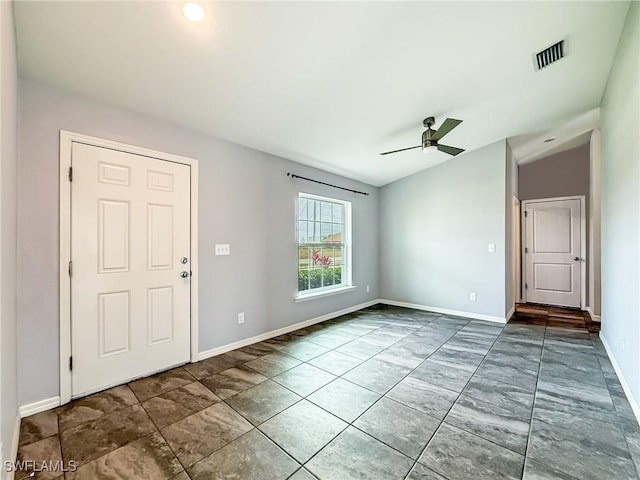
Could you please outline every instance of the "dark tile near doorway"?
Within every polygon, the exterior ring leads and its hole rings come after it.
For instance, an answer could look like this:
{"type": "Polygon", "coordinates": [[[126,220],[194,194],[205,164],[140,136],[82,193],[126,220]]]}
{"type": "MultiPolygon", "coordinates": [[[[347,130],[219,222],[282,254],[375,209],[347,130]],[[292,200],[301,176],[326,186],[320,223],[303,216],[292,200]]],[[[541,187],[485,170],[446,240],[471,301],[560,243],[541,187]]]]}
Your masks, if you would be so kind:
{"type": "Polygon", "coordinates": [[[143,401],[166,392],[193,382],[196,379],[182,367],[178,367],[171,370],[135,381],[128,384],[129,387],[137,397],[139,401],[143,401]]]}

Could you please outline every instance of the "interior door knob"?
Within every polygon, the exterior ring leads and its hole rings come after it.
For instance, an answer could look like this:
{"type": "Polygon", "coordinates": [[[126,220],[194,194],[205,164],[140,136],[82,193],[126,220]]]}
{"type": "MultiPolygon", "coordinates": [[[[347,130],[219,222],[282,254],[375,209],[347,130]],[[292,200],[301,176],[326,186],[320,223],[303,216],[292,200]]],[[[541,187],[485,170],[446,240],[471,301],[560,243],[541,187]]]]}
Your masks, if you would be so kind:
{"type": "Polygon", "coordinates": [[[580,261],[580,257],[576,257],[578,256],[574,257],[574,261],[580,261]]]}
{"type": "Polygon", "coordinates": [[[182,271],[180,274],[181,277],[184,278],[188,278],[189,276],[189,272],[185,271],[182,271]]]}

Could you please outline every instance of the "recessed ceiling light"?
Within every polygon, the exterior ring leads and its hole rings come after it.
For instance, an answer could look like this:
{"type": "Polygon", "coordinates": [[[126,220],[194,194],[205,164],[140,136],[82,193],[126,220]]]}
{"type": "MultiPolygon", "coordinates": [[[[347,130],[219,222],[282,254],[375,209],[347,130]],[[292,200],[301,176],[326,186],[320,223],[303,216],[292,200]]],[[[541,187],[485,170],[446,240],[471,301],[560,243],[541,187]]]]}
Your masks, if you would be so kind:
{"type": "Polygon", "coordinates": [[[199,3],[193,2],[188,2],[184,4],[182,9],[183,13],[188,20],[195,22],[199,22],[203,20],[205,15],[204,8],[199,3]]]}
{"type": "Polygon", "coordinates": [[[555,137],[551,137],[546,139],[543,141],[546,143],[548,143],[553,141],[557,138],[555,137]]]}

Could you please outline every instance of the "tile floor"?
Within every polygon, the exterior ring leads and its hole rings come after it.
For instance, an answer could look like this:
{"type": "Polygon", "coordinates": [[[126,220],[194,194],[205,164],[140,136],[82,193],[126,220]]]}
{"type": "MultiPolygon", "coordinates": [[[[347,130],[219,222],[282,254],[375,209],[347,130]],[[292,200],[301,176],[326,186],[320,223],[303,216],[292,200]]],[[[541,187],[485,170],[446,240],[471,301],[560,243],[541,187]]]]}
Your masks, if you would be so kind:
{"type": "MultiPolygon", "coordinates": [[[[377,306],[93,395],[22,420],[19,453],[20,460],[77,462],[79,469],[65,474],[67,479],[261,479],[380,479],[528,479],[637,479],[640,466],[640,429],[598,337],[568,312],[553,311],[564,316],[519,311],[508,326],[393,307],[377,306]]],[[[35,478],[63,478],[52,472],[37,472],[35,478]]],[[[22,471],[15,478],[24,478],[29,471],[22,471]]]]}

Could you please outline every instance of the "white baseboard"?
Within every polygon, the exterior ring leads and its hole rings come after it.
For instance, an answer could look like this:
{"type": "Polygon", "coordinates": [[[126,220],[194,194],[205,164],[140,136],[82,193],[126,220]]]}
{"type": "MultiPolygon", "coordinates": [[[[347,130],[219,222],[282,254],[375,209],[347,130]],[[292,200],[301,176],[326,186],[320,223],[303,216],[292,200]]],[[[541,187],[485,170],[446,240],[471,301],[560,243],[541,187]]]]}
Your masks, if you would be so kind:
{"type": "Polygon", "coordinates": [[[228,344],[198,353],[198,360],[203,360],[233,350],[272,338],[281,335],[303,328],[350,313],[381,303],[378,299],[356,305],[339,311],[333,312],[317,317],[271,331],[252,337],[228,344]]]}
{"type": "Polygon", "coordinates": [[[638,402],[635,398],[618,364],[606,339],[600,330],[599,336],[603,344],[617,376],[622,386],[628,401],[638,422],[640,423],[640,406],[638,402]]]}
{"type": "Polygon", "coordinates": [[[56,396],[49,398],[45,399],[35,402],[29,404],[23,405],[19,407],[19,412],[20,418],[22,418],[38,413],[54,408],[60,405],[60,396],[56,396]]]}
{"type": "Polygon", "coordinates": [[[422,305],[385,299],[380,299],[379,303],[395,306],[410,308],[449,315],[475,319],[505,324],[508,320],[506,318],[502,317],[488,315],[469,312],[460,311],[422,305]]]}
{"type": "Polygon", "coordinates": [[[599,315],[595,315],[593,311],[592,307],[588,306],[586,309],[586,310],[590,315],[593,321],[597,322],[601,322],[601,316],[599,315]]]}
{"type": "Polygon", "coordinates": [[[508,322],[515,313],[516,309],[516,305],[514,304],[510,311],[507,314],[505,318],[505,323],[508,322]]]}

